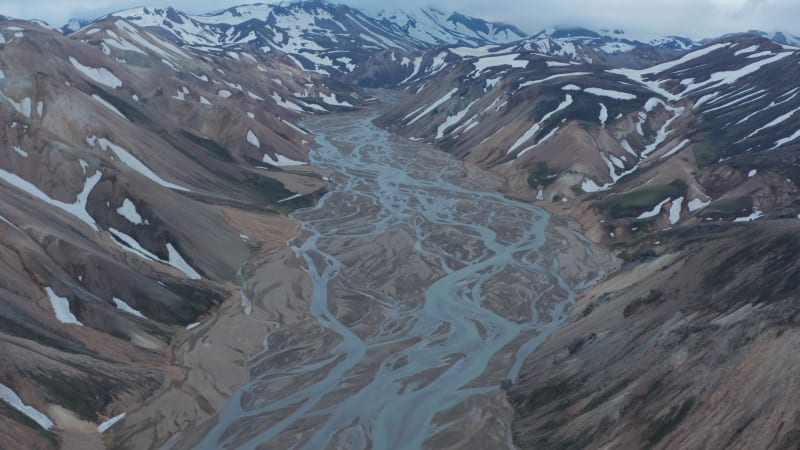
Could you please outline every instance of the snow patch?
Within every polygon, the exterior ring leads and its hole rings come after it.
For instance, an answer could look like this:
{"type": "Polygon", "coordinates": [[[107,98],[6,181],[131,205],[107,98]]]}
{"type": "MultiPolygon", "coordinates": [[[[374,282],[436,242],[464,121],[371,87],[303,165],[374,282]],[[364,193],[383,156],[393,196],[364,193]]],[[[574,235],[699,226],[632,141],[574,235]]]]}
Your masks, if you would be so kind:
{"type": "MultiPolygon", "coordinates": [[[[6,100],[15,110],[29,118],[31,117],[32,109],[32,101],[29,97],[24,98],[19,102],[17,102],[11,98],[0,92],[0,97],[6,100]]],[[[12,124],[12,128],[14,127],[12,124]]]]}
{"type": "Polygon", "coordinates": [[[319,93],[320,97],[324,103],[335,106],[349,107],[351,108],[354,106],[349,103],[344,101],[337,100],[335,94],[328,95],[324,93],[319,93]]]}
{"type": "Polygon", "coordinates": [[[165,181],[156,174],[143,163],[126,150],[105,138],[99,138],[93,136],[87,139],[87,144],[92,145],[98,144],[103,151],[111,150],[121,162],[140,174],[162,186],[175,190],[187,192],[191,192],[190,190],[181,186],[165,181]]]}
{"type": "Polygon", "coordinates": [[[675,154],[683,149],[691,143],[690,139],[685,139],[680,143],[666,153],[658,159],[665,159],[675,154]]]}
{"type": "Polygon", "coordinates": [[[274,93],[270,96],[276,103],[277,105],[294,112],[300,112],[300,113],[304,112],[302,108],[295,104],[291,102],[284,100],[278,93],[274,93]]]}
{"type": "Polygon", "coordinates": [[[95,221],[86,210],[86,205],[89,194],[100,180],[103,175],[97,170],[94,175],[86,179],[83,190],[78,194],[75,202],[70,204],[53,199],[33,184],[15,174],[0,169],[0,179],[29,194],[76,217],[88,225],[94,230],[98,230],[95,221]]]}
{"type": "Polygon", "coordinates": [[[669,212],[669,220],[671,225],[677,224],[680,220],[682,205],[685,197],[680,197],[672,202],[669,212]]]}
{"type": "Polygon", "coordinates": [[[526,68],[530,61],[526,60],[519,60],[515,59],[521,54],[515,53],[495,56],[489,56],[478,58],[477,60],[471,61],[475,68],[470,75],[473,78],[477,78],[486,70],[494,67],[509,66],[512,68],[526,68]]]}
{"type": "Polygon", "coordinates": [[[750,222],[756,220],[764,215],[757,207],[754,207],[752,212],[749,216],[736,218],[733,222],[739,223],[740,222],[750,222]]]}
{"type": "Polygon", "coordinates": [[[594,87],[582,89],[586,92],[593,95],[600,96],[608,97],[613,99],[622,100],[633,100],[637,98],[635,95],[628,93],[612,90],[600,88],[592,88],[594,87]]]}
{"type": "MultiPolygon", "coordinates": [[[[407,125],[411,125],[435,109],[442,104],[448,101],[458,90],[458,88],[454,88],[446,94],[440,98],[427,108],[423,111],[415,116],[407,125]]],[[[403,118],[404,121],[416,113],[418,111],[415,111],[403,118]]]]}
{"type": "Polygon", "coordinates": [[[605,127],[606,123],[608,119],[608,110],[606,106],[602,103],[600,103],[600,108],[599,119],[602,127],[605,127]]]}
{"type": "Polygon", "coordinates": [[[47,430],[53,428],[54,424],[45,414],[30,406],[24,404],[20,397],[10,388],[0,382],[0,398],[10,405],[10,406],[31,419],[41,427],[47,430]]]}
{"type": "Polygon", "coordinates": [[[171,243],[167,243],[166,246],[168,251],[169,259],[169,264],[171,265],[185,274],[191,279],[197,280],[202,278],[183,258],[180,254],[174,247],[171,243]]]}
{"type": "Polygon", "coordinates": [[[112,299],[117,308],[122,311],[129,314],[142,318],[146,319],[146,317],[138,310],[132,307],[124,301],[116,297],[112,299]]]}
{"type": "Polygon", "coordinates": [[[99,433],[103,433],[125,417],[127,413],[124,412],[102,423],[96,428],[99,433]]]}
{"type": "Polygon", "coordinates": [[[109,70],[105,68],[95,68],[81,64],[78,60],[71,56],[69,60],[73,66],[93,81],[115,89],[123,86],[123,82],[118,78],[109,70]]]}
{"type": "Polygon", "coordinates": [[[691,200],[687,205],[690,212],[693,212],[704,208],[710,204],[712,200],[705,201],[705,202],[701,200],[698,198],[691,200]]]}
{"type": "Polygon", "coordinates": [[[260,148],[260,143],[257,137],[252,131],[253,130],[248,130],[246,137],[248,143],[249,143],[257,148],[260,148]]]}
{"type": "Polygon", "coordinates": [[[80,326],[84,326],[71,311],[69,302],[67,298],[58,296],[50,287],[46,287],[45,289],[55,314],[56,319],[60,322],[66,324],[71,324],[80,326]]]}
{"type": "Polygon", "coordinates": [[[118,109],[108,102],[101,97],[95,94],[92,94],[92,98],[101,105],[119,116],[127,120],[127,117],[118,110],[118,109]]]}
{"type": "Polygon", "coordinates": [[[517,140],[509,149],[506,153],[507,154],[511,153],[517,149],[523,144],[537,134],[541,128],[541,124],[560,111],[565,109],[573,103],[573,99],[571,95],[567,94],[564,101],[561,102],[556,109],[543,116],[541,120],[530,128],[521,136],[517,140]]]}
{"type": "Polygon", "coordinates": [[[304,195],[298,193],[286,198],[279,200],[278,199],[278,203],[282,203],[293,200],[297,198],[301,197],[304,195]]]}
{"type": "Polygon", "coordinates": [[[177,90],[177,95],[171,97],[174,99],[178,99],[176,100],[184,101],[186,96],[190,92],[186,86],[183,86],[181,89],[177,90]]]}
{"type": "Polygon", "coordinates": [[[121,248],[145,259],[158,262],[165,262],[156,255],[150,252],[139,244],[134,238],[110,226],[108,230],[112,235],[124,243],[126,245],[121,245],[114,240],[121,248]]]}
{"type": "Polygon", "coordinates": [[[128,220],[130,222],[135,225],[140,225],[144,223],[142,217],[138,212],[134,203],[130,199],[125,198],[122,205],[116,210],[117,213],[128,220]]]}
{"type": "Polygon", "coordinates": [[[652,210],[644,212],[635,218],[638,219],[645,219],[654,217],[660,214],[662,207],[672,199],[667,198],[656,205],[652,210]]]}
{"type": "Polygon", "coordinates": [[[437,130],[436,139],[442,139],[446,130],[455,125],[459,123],[464,118],[471,108],[479,99],[472,102],[463,109],[454,115],[448,116],[444,122],[439,126],[437,130]]]}
{"type": "Polygon", "coordinates": [[[262,159],[263,162],[277,166],[289,166],[306,165],[306,162],[293,160],[281,154],[277,154],[274,156],[270,156],[269,154],[265,154],[262,159]]]}

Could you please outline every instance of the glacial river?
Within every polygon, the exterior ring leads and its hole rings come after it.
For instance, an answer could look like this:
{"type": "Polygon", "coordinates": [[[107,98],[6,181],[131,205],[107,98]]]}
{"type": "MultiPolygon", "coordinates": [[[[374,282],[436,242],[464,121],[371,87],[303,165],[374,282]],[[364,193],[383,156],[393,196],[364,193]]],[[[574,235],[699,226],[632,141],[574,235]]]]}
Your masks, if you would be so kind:
{"type": "MultiPolygon", "coordinates": [[[[318,145],[311,151],[312,164],[334,170],[335,188],[313,208],[296,212],[293,217],[302,222],[302,231],[289,243],[305,264],[314,286],[309,308],[314,323],[287,333],[279,344],[269,340],[269,349],[250,362],[248,382],[240,388],[197,448],[302,448],[306,449],[343,448],[407,449],[465,445],[449,435],[480,434],[482,423],[490,418],[510,422],[509,411],[497,412],[503,381],[516,379],[524,359],[560,324],[575,294],[562,277],[557,262],[543,251],[550,217],[546,211],[486,190],[490,180],[468,174],[461,162],[429,147],[393,135],[373,125],[374,111],[309,119],[303,125],[314,134],[318,145]]],[[[502,446],[511,446],[507,429],[492,438],[502,446]]]]}

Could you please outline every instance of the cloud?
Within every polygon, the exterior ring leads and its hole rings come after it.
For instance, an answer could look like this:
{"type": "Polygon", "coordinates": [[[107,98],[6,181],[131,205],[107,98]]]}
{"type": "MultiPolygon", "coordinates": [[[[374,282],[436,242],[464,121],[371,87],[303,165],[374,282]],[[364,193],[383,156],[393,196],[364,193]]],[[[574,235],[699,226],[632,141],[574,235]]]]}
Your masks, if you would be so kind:
{"type": "MultiPolygon", "coordinates": [[[[620,28],[629,31],[645,31],[663,34],[677,34],[695,38],[711,37],[730,32],[758,29],[769,31],[785,31],[795,34],[800,34],[796,20],[800,15],[800,3],[796,0],[635,0],[542,0],[535,2],[518,0],[405,0],[401,6],[406,9],[431,5],[443,10],[455,11],[489,20],[511,23],[530,33],[552,26],[581,26],[595,28],[620,28]]],[[[24,0],[11,1],[0,0],[0,13],[21,18],[39,18],[59,27],[71,17],[95,18],[114,11],[146,3],[153,6],[172,6],[190,13],[202,13],[240,4],[248,0],[219,1],[199,0],[24,0]]],[[[383,0],[334,0],[334,1],[372,10],[395,7],[396,3],[383,0]]]]}

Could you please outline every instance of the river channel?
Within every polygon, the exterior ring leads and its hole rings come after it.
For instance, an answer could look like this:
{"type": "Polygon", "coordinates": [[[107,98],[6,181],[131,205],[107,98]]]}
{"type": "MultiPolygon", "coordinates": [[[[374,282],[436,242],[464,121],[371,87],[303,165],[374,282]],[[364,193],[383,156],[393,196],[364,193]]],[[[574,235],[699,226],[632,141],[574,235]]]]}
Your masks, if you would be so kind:
{"type": "Polygon", "coordinates": [[[603,275],[591,261],[592,246],[571,229],[553,233],[550,215],[541,208],[507,198],[496,191],[499,182],[493,176],[466,169],[463,163],[426,145],[392,135],[371,123],[378,113],[368,111],[307,119],[303,126],[315,135],[312,164],[332,170],[334,187],[315,207],[292,214],[303,226],[289,245],[303,262],[314,289],[307,306],[314,323],[267,336],[265,351],[249,362],[247,382],[235,394],[197,448],[304,448],[401,449],[458,447],[495,448],[511,446],[508,428],[512,413],[504,401],[502,384],[515,381],[527,356],[563,321],[578,289],[603,275]],[[585,266],[566,276],[563,262],[575,253],[585,266]]]}

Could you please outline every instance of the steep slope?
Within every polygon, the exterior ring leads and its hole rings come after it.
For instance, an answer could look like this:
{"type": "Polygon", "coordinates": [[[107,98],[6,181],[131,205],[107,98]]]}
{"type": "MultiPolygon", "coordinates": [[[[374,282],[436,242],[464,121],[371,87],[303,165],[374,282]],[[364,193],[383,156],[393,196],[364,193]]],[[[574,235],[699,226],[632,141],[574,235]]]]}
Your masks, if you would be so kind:
{"type": "Polygon", "coordinates": [[[528,360],[518,383],[508,391],[516,410],[515,439],[518,448],[763,448],[796,448],[800,426],[792,393],[800,387],[795,376],[799,366],[793,350],[800,338],[797,303],[800,248],[797,238],[800,222],[795,219],[759,223],[748,226],[737,224],[704,224],[666,233],[643,242],[639,249],[650,254],[645,263],[633,264],[606,282],[586,292],[570,315],[569,323],[550,337],[528,360]]]}
{"type": "Polygon", "coordinates": [[[311,203],[318,194],[302,196],[327,186],[318,174],[289,168],[306,160],[308,133],[295,124],[300,112],[345,108],[322,102],[338,95],[286,59],[227,53],[198,53],[179,48],[118,18],[99,22],[69,38],[30,21],[1,22],[0,83],[0,114],[3,120],[0,171],[0,337],[3,359],[0,371],[2,401],[0,448],[49,448],[86,441],[101,442],[96,425],[133,407],[166,385],[179,373],[172,360],[172,346],[187,337],[185,329],[225,302],[241,303],[237,274],[251,254],[281,245],[297,227],[280,213],[311,203]]]}
{"type": "Polygon", "coordinates": [[[540,32],[515,45],[513,49],[517,51],[530,51],[567,58],[574,61],[609,65],[617,67],[644,67],[674,58],[687,51],[699,46],[700,44],[684,37],[676,36],[664,36],[653,33],[627,33],[623,30],[592,30],[580,28],[550,28],[540,32]]]}
{"type": "Polygon", "coordinates": [[[509,191],[524,198],[548,202],[568,202],[569,213],[580,220],[595,240],[616,242],[627,240],[644,231],[659,230],[690,219],[750,220],[772,210],[779,215],[796,206],[793,199],[798,179],[794,169],[797,136],[792,119],[798,106],[796,78],[799,55],[796,50],[761,38],[743,36],[712,44],[671,61],[645,69],[613,69],[603,66],[560,61],[525,52],[473,57],[419,84],[413,100],[382,117],[379,122],[409,137],[426,140],[449,152],[498,171],[510,179],[509,191]],[[702,209],[713,200],[719,200],[712,208],[702,209]]]}

